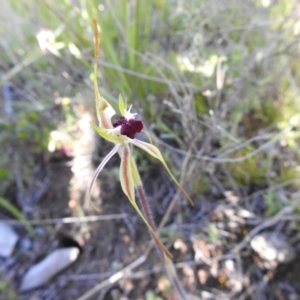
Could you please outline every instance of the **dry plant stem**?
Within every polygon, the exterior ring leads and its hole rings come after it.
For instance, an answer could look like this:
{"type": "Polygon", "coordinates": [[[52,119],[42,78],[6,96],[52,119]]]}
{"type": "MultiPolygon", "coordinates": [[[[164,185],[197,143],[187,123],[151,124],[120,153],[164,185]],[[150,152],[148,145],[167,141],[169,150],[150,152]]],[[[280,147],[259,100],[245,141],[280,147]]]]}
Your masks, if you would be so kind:
{"type": "MultiPolygon", "coordinates": [[[[171,260],[164,251],[164,250],[158,242],[153,234],[150,232],[155,243],[158,253],[164,264],[170,281],[173,289],[174,291],[174,300],[186,300],[187,298],[184,288],[182,286],[180,281],[177,276],[176,270],[171,260]]],[[[143,210],[146,218],[152,229],[156,231],[156,228],[152,215],[147,199],[147,198],[142,185],[136,187],[138,196],[143,210]]]]}
{"type": "Polygon", "coordinates": [[[75,300],[87,300],[91,298],[94,294],[98,292],[102,289],[106,287],[111,285],[116,282],[120,279],[131,273],[132,269],[136,268],[142,264],[146,261],[146,256],[144,255],[131,263],[127,266],[105,280],[95,286],[80,297],[75,300]]]}
{"type": "MultiPolygon", "coordinates": [[[[116,219],[121,219],[128,218],[128,215],[127,215],[123,213],[121,214],[112,214],[108,215],[92,216],[74,217],[58,218],[39,220],[27,220],[28,223],[32,225],[44,225],[61,224],[80,223],[84,223],[102,221],[108,221],[116,219]]],[[[14,220],[8,219],[10,220],[1,220],[1,222],[12,225],[20,225],[23,223],[22,222],[18,220],[14,220]]]]}

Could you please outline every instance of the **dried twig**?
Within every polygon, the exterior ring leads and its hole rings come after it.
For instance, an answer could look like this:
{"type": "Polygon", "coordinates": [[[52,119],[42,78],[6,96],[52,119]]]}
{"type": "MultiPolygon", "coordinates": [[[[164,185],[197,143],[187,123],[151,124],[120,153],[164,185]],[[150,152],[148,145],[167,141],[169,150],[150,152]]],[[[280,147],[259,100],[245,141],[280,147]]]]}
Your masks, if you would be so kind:
{"type": "MultiPolygon", "coordinates": [[[[94,216],[76,217],[56,218],[52,219],[36,220],[28,220],[28,223],[32,225],[43,225],[60,224],[81,223],[93,222],[102,221],[107,221],[115,219],[121,219],[129,217],[127,216],[129,215],[122,213],[124,214],[114,214],[106,215],[94,216]]],[[[12,225],[19,225],[23,224],[20,221],[16,220],[2,220],[4,223],[12,225]]]]}
{"type": "Polygon", "coordinates": [[[78,300],[86,300],[93,296],[94,294],[98,292],[102,289],[116,282],[127,275],[128,274],[130,274],[132,270],[145,262],[147,257],[144,255],[131,263],[126,267],[122,269],[116,273],[92,288],[92,289],[87,292],[77,299],[78,300]]]}

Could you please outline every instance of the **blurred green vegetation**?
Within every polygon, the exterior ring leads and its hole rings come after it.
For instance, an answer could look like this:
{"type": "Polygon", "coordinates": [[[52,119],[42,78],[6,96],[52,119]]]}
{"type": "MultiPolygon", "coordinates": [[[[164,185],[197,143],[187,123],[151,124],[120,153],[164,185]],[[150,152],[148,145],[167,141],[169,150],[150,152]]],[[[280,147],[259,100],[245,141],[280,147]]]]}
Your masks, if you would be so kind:
{"type": "Polygon", "coordinates": [[[0,293],[3,298],[3,299],[12,300],[16,300],[18,298],[17,294],[13,288],[7,283],[5,279],[2,278],[2,275],[0,278],[0,293]]]}
{"type": "Polygon", "coordinates": [[[14,216],[15,218],[20,220],[28,232],[33,236],[35,236],[35,233],[33,228],[26,218],[23,216],[21,212],[12,205],[9,202],[9,201],[1,197],[0,198],[0,207],[2,207],[4,208],[14,216]]]}
{"type": "MultiPolygon", "coordinates": [[[[228,185],[224,170],[230,174],[237,186],[263,183],[271,185],[299,178],[299,129],[300,125],[299,100],[300,69],[299,64],[300,18],[297,12],[297,1],[244,1],[238,2],[208,1],[138,0],[128,1],[108,0],[101,3],[97,1],[23,1],[9,0],[4,3],[0,14],[1,54],[1,86],[9,85],[13,89],[21,89],[28,98],[18,95],[12,101],[12,113],[8,114],[2,109],[0,138],[1,144],[0,174],[1,182],[0,192],[4,193],[16,177],[15,156],[21,157],[23,173],[30,172],[35,162],[35,154],[47,152],[52,130],[69,130],[76,121],[73,105],[82,105],[94,115],[92,76],[93,40],[91,21],[95,15],[101,28],[100,80],[101,94],[115,105],[119,93],[128,98],[143,119],[148,128],[155,133],[167,160],[177,176],[181,176],[190,193],[196,195],[211,188],[211,175],[219,176],[224,187],[228,185]],[[57,103],[66,96],[71,101],[62,106],[57,103]],[[52,113],[59,106],[63,108],[54,119],[52,113]],[[180,166],[185,159],[184,174],[180,174],[180,166]]],[[[147,172],[147,164],[143,164],[143,171],[147,172]]],[[[143,155],[139,153],[139,160],[143,161],[143,155]]]]}

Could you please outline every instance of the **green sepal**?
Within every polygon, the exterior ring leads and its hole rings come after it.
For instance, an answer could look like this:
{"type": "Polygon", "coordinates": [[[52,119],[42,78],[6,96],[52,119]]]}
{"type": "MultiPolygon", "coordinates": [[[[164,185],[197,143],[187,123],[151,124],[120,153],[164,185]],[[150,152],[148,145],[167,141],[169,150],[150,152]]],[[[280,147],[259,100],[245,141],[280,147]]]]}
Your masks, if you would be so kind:
{"type": "Polygon", "coordinates": [[[172,179],[178,187],[186,197],[191,204],[192,205],[194,205],[193,201],[181,185],[176,179],[175,177],[170,170],[165,161],[159,149],[153,145],[136,139],[134,139],[130,142],[133,144],[142,149],[152,156],[157,159],[162,163],[172,179]]]}
{"type": "Polygon", "coordinates": [[[122,143],[124,140],[124,136],[121,136],[121,133],[120,136],[113,135],[110,133],[110,129],[101,128],[97,126],[94,122],[90,122],[91,127],[103,138],[110,142],[112,142],[116,144],[118,143],[122,143]]]}

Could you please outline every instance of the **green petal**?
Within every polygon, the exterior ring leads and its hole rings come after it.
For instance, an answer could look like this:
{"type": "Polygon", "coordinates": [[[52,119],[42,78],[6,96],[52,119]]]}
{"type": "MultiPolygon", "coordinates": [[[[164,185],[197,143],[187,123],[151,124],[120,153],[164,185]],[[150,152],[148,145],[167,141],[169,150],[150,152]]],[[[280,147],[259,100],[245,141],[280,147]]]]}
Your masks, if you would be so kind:
{"type": "Polygon", "coordinates": [[[135,162],[133,157],[131,157],[131,162],[132,176],[134,183],[135,186],[137,187],[142,186],[142,184],[138,170],[135,162]]]}
{"type": "Polygon", "coordinates": [[[126,104],[121,94],[119,96],[119,106],[120,114],[123,116],[125,116],[126,112],[126,104]]]}
{"type": "Polygon", "coordinates": [[[111,142],[118,144],[116,143],[123,143],[124,141],[124,136],[121,136],[121,133],[120,136],[113,135],[111,134],[109,129],[102,128],[98,127],[95,123],[91,122],[90,123],[91,127],[102,137],[108,141],[111,142]]]}
{"type": "Polygon", "coordinates": [[[194,205],[193,201],[176,179],[168,167],[159,149],[153,145],[148,143],[146,143],[136,139],[133,139],[129,141],[131,142],[131,143],[142,149],[148,153],[152,156],[157,159],[163,164],[165,168],[168,172],[172,179],[178,187],[186,197],[192,205],[194,205]]]}

